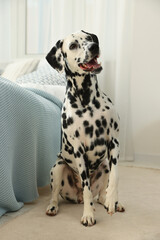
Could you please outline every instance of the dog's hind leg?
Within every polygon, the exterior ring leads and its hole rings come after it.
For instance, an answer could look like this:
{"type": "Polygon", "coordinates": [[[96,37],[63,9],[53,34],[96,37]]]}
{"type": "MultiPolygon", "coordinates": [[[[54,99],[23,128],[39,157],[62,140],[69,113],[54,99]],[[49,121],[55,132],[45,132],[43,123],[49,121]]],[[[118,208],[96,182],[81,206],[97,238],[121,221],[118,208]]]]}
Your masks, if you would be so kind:
{"type": "Polygon", "coordinates": [[[47,215],[54,216],[57,214],[58,210],[58,204],[60,189],[61,189],[62,179],[64,169],[66,166],[65,162],[61,159],[58,158],[55,165],[52,168],[50,174],[51,172],[51,183],[50,183],[52,191],[52,197],[50,201],[50,203],[47,208],[46,213],[47,215]]]}

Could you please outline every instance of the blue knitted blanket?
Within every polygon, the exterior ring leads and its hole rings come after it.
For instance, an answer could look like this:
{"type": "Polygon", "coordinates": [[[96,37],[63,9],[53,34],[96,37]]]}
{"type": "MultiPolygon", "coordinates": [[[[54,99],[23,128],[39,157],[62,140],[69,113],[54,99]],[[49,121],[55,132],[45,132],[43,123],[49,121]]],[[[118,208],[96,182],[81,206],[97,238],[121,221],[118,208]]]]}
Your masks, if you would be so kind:
{"type": "Polygon", "coordinates": [[[37,187],[41,187],[47,185],[49,182],[49,173],[56,160],[56,156],[60,149],[61,127],[60,119],[62,103],[55,97],[42,91],[33,89],[25,89],[3,78],[0,78],[0,216],[9,211],[16,211],[22,207],[24,202],[30,202],[34,200],[38,197],[37,187]]]}

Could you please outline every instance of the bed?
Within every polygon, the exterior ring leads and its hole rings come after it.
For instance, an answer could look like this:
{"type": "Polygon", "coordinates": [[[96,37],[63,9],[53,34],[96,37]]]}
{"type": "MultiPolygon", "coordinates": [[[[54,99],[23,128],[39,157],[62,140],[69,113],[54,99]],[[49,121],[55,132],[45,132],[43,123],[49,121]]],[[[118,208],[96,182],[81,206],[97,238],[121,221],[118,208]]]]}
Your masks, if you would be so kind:
{"type": "Polygon", "coordinates": [[[60,120],[62,103],[65,91],[65,77],[63,76],[56,75],[57,73],[50,69],[49,65],[45,64],[34,71],[18,78],[14,82],[0,76],[0,216],[4,215],[6,212],[17,211],[27,202],[31,202],[38,198],[38,187],[42,187],[49,184],[49,173],[56,160],[61,144],[61,125],[60,120]]]}

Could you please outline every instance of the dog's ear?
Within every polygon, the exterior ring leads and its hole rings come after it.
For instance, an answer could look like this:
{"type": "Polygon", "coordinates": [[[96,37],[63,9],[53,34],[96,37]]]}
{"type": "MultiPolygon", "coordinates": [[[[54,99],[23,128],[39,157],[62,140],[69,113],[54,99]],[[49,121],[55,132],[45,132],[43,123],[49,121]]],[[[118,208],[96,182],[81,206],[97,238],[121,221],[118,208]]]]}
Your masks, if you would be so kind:
{"type": "Polygon", "coordinates": [[[82,30],[80,30],[84,33],[90,35],[95,43],[99,44],[99,42],[98,37],[94,34],[86,32],[82,30]]]}
{"type": "Polygon", "coordinates": [[[47,55],[46,58],[46,59],[51,66],[59,72],[63,72],[64,70],[64,62],[65,64],[62,51],[63,40],[59,40],[56,44],[47,55]]]}

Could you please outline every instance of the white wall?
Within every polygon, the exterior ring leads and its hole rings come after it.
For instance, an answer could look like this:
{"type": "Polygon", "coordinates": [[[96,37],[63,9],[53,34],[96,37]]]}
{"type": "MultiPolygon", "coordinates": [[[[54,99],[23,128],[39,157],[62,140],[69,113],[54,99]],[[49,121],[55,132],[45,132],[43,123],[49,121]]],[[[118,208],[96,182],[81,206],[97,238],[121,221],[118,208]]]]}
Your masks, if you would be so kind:
{"type": "Polygon", "coordinates": [[[131,103],[133,134],[133,139],[134,149],[137,159],[141,156],[146,157],[150,155],[154,158],[155,157],[160,160],[160,0],[135,0],[134,18],[133,41],[132,64],[131,71],[132,69],[131,84],[131,103]]]}

